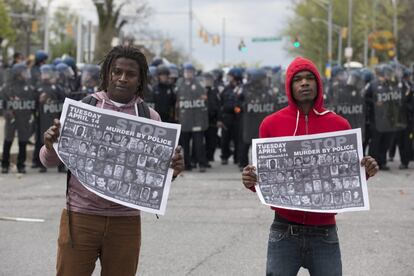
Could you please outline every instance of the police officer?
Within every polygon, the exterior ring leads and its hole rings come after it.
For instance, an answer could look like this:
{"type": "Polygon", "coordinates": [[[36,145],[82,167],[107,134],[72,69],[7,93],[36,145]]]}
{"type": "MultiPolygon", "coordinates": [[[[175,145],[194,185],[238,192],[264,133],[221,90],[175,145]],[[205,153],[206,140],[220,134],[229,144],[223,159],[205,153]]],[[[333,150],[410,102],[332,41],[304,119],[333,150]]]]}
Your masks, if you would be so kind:
{"type": "MultiPolygon", "coordinates": [[[[208,162],[213,162],[214,160],[215,151],[218,145],[219,140],[217,135],[218,131],[218,119],[220,116],[220,98],[218,89],[214,85],[214,77],[212,73],[203,73],[203,81],[202,83],[207,92],[208,110],[208,118],[209,124],[208,128],[205,132],[206,150],[206,154],[208,162]]],[[[206,165],[209,167],[212,165],[208,164],[206,165]]]]}
{"type": "Polygon", "coordinates": [[[239,142],[240,109],[237,105],[237,98],[240,91],[243,78],[243,74],[241,68],[231,68],[227,74],[228,83],[221,94],[221,116],[219,125],[222,129],[221,146],[221,163],[224,165],[228,164],[228,160],[233,153],[233,159],[235,164],[238,164],[239,142]],[[231,152],[230,146],[232,141],[234,148],[231,152]]]}
{"type": "Polygon", "coordinates": [[[241,171],[246,166],[249,164],[249,160],[248,155],[252,140],[259,137],[259,127],[264,118],[274,112],[276,107],[275,105],[276,101],[271,89],[267,73],[264,69],[247,69],[247,83],[242,86],[241,92],[238,98],[239,104],[241,111],[242,118],[240,126],[240,146],[239,167],[241,171]]]}
{"type": "Polygon", "coordinates": [[[157,67],[153,66],[149,66],[148,79],[147,87],[145,89],[144,87],[143,93],[145,101],[149,107],[155,109],[155,102],[153,90],[153,87],[157,85],[157,76],[156,78],[157,67]]]}
{"type": "Polygon", "coordinates": [[[19,145],[19,151],[17,159],[17,169],[19,173],[25,173],[26,147],[29,139],[32,134],[32,129],[31,125],[33,120],[33,115],[36,104],[36,96],[34,88],[29,85],[30,77],[30,69],[23,63],[14,64],[11,71],[11,81],[3,88],[3,94],[5,113],[5,138],[3,146],[2,169],[2,173],[8,173],[10,164],[10,150],[17,130],[19,145]]]}
{"type": "Polygon", "coordinates": [[[63,90],[66,96],[70,96],[72,91],[71,90],[71,84],[70,84],[74,77],[75,77],[72,68],[65,64],[66,63],[61,62],[56,65],[55,66],[57,74],[57,80],[56,82],[59,87],[63,90]]]}
{"type": "MultiPolygon", "coordinates": [[[[39,172],[45,172],[48,170],[40,163],[39,156],[40,149],[43,145],[43,133],[53,124],[53,120],[60,117],[65,96],[64,91],[56,84],[57,78],[57,73],[53,65],[42,65],[40,69],[41,71],[41,82],[37,88],[38,103],[37,107],[36,130],[36,140],[33,158],[33,164],[40,168],[39,172]]],[[[63,165],[57,168],[59,172],[65,172],[63,165]]]]}
{"type": "Polygon", "coordinates": [[[372,135],[369,147],[369,154],[377,160],[380,170],[388,170],[386,155],[390,145],[393,132],[396,131],[396,125],[399,111],[399,107],[394,102],[400,102],[400,91],[394,89],[393,83],[394,81],[394,72],[390,65],[382,64],[375,67],[376,79],[371,82],[366,92],[366,96],[368,99],[368,104],[372,105],[369,109],[371,112],[370,116],[371,126],[371,131],[372,135]],[[388,107],[392,105],[396,105],[391,109],[388,107]]]}
{"type": "Polygon", "coordinates": [[[81,86],[82,96],[84,96],[98,92],[99,81],[100,71],[100,65],[88,64],[83,67],[81,77],[81,86]]]}
{"type": "Polygon", "coordinates": [[[34,88],[35,87],[40,84],[41,80],[41,76],[40,67],[45,64],[46,64],[48,59],[48,55],[45,51],[41,50],[38,50],[37,52],[36,50],[34,64],[31,69],[31,84],[34,88]]]}
{"type": "Polygon", "coordinates": [[[156,85],[153,88],[153,94],[155,109],[159,114],[163,122],[174,122],[174,117],[175,103],[176,99],[173,86],[170,82],[169,77],[170,72],[167,66],[163,65],[159,65],[156,72],[158,80],[156,85]]]}
{"type": "Polygon", "coordinates": [[[405,128],[396,132],[394,138],[395,136],[395,142],[398,147],[400,155],[400,162],[399,169],[403,170],[408,169],[408,165],[412,157],[412,151],[411,147],[413,140],[412,134],[413,128],[413,113],[414,109],[413,102],[413,88],[412,84],[410,80],[411,73],[408,69],[404,68],[402,73],[403,73],[400,85],[402,92],[402,97],[403,106],[401,112],[406,118],[407,124],[405,128]]]}
{"type": "Polygon", "coordinates": [[[79,74],[75,59],[73,57],[66,55],[62,57],[62,62],[69,66],[72,70],[74,74],[74,78],[70,80],[71,91],[79,91],[81,88],[81,77],[79,74]]]}
{"type": "Polygon", "coordinates": [[[175,88],[176,83],[178,79],[180,76],[178,67],[174,64],[170,64],[168,65],[169,73],[169,81],[171,85],[175,88]]]}
{"type": "Polygon", "coordinates": [[[218,68],[214,69],[213,68],[212,72],[211,72],[214,78],[214,87],[221,93],[224,89],[225,86],[223,80],[223,76],[224,74],[222,69],[218,68]]]}
{"type": "Polygon", "coordinates": [[[374,75],[372,71],[367,68],[364,68],[360,70],[360,74],[361,74],[364,80],[365,86],[365,93],[364,97],[365,109],[365,135],[363,138],[363,151],[364,155],[366,154],[368,146],[370,142],[372,135],[371,131],[372,131],[371,123],[373,123],[373,118],[371,118],[373,113],[373,106],[372,99],[372,95],[368,95],[367,92],[370,87],[371,83],[374,79],[374,75]]]}
{"type": "Polygon", "coordinates": [[[195,155],[195,159],[199,166],[199,172],[205,172],[206,170],[207,164],[204,140],[204,132],[208,127],[207,93],[195,77],[195,67],[189,63],[183,65],[184,71],[183,77],[177,81],[176,92],[177,101],[176,102],[176,112],[178,121],[181,125],[181,130],[180,143],[184,149],[185,169],[190,170],[192,169],[191,160],[191,150],[190,143],[192,139],[195,155]]]}

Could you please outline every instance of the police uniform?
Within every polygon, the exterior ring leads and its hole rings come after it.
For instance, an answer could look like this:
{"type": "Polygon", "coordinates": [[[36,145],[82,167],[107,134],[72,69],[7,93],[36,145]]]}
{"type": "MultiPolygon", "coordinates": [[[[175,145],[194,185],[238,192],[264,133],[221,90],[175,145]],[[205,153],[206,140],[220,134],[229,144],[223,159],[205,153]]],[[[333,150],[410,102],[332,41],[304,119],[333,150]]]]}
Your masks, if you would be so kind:
{"type": "Polygon", "coordinates": [[[21,79],[13,79],[8,85],[4,87],[3,94],[3,100],[5,123],[5,138],[3,147],[2,168],[2,172],[7,173],[10,165],[10,151],[16,132],[17,132],[19,144],[19,151],[17,159],[17,167],[18,171],[24,173],[25,171],[26,147],[28,141],[33,132],[32,123],[33,116],[36,105],[36,97],[34,88],[21,79]]]}

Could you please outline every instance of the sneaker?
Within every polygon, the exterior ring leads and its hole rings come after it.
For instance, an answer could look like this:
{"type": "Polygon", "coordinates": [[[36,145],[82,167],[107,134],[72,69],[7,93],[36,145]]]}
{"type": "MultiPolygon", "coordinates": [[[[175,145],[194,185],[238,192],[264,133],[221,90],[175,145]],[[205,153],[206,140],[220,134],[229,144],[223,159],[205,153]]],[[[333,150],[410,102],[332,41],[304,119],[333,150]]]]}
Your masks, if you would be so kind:
{"type": "Polygon", "coordinates": [[[403,170],[408,169],[408,165],[400,164],[399,167],[400,170],[403,170]]]}
{"type": "Polygon", "coordinates": [[[222,165],[227,165],[228,164],[228,160],[226,159],[222,159],[221,162],[222,165]]]}
{"type": "Polygon", "coordinates": [[[207,163],[206,167],[208,168],[212,168],[212,165],[209,163],[207,163]]]}
{"type": "Polygon", "coordinates": [[[25,174],[26,172],[25,168],[18,168],[17,172],[18,170],[18,173],[25,174]]]}
{"type": "Polygon", "coordinates": [[[202,173],[206,172],[206,167],[202,166],[200,166],[199,171],[200,172],[202,173]]]}
{"type": "Polygon", "coordinates": [[[9,173],[9,168],[5,167],[3,167],[2,170],[2,174],[6,174],[9,173]]]}
{"type": "Polygon", "coordinates": [[[40,173],[44,173],[47,172],[47,169],[44,167],[40,168],[39,171],[40,173]]]}

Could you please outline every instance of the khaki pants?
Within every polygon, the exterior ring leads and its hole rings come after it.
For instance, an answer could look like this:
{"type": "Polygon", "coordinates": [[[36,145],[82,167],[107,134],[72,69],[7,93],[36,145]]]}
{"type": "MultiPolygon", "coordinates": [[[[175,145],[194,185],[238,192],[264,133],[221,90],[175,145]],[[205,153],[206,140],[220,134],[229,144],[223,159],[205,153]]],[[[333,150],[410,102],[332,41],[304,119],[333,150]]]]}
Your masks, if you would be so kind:
{"type": "Polygon", "coordinates": [[[70,212],[71,220],[71,236],[73,243],[73,247],[70,238],[69,233],[68,216],[67,211],[63,209],[61,217],[58,242],[57,265],[57,275],[70,276],[90,276],[94,270],[96,261],[99,257],[102,269],[101,276],[131,276],[136,274],[139,257],[141,238],[141,227],[140,216],[112,217],[82,214],[83,213],[70,212]]]}

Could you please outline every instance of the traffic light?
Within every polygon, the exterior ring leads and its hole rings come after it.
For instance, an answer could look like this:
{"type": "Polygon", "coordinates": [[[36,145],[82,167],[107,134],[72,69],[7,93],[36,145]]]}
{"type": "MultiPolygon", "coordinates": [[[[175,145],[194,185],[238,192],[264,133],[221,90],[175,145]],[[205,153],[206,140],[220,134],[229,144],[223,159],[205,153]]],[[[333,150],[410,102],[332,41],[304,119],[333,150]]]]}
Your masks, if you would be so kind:
{"type": "Polygon", "coordinates": [[[243,39],[242,39],[239,44],[238,47],[239,51],[243,52],[243,53],[247,52],[247,48],[245,44],[243,39]]]}
{"type": "Polygon", "coordinates": [[[298,37],[298,35],[296,35],[294,41],[293,40],[293,45],[295,48],[299,48],[301,45],[300,41],[298,37]]]}
{"type": "Polygon", "coordinates": [[[37,20],[33,20],[31,23],[31,29],[32,33],[37,33],[38,31],[38,22],[37,20]]]}

